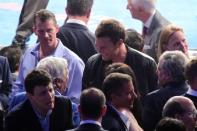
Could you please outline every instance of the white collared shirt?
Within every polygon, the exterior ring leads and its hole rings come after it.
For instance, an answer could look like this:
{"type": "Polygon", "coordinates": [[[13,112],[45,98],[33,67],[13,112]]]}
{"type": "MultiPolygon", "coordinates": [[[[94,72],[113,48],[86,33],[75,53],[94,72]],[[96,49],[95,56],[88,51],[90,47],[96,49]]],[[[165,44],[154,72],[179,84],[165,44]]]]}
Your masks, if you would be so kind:
{"type": "Polygon", "coordinates": [[[66,23],[75,23],[80,24],[86,26],[87,26],[85,22],[81,20],[75,19],[68,19],[66,23]]]}
{"type": "Polygon", "coordinates": [[[95,124],[101,126],[101,123],[97,121],[93,120],[82,120],[80,123],[80,125],[85,124],[90,124],[88,123],[92,124],[95,124]]]}
{"type": "Polygon", "coordinates": [[[187,92],[186,94],[193,95],[191,96],[196,96],[197,98],[197,91],[192,89],[191,87],[190,87],[187,92]]]}
{"type": "Polygon", "coordinates": [[[144,24],[143,26],[147,27],[148,28],[149,28],[152,22],[154,16],[156,12],[155,10],[154,10],[151,15],[148,19],[144,24]]]}

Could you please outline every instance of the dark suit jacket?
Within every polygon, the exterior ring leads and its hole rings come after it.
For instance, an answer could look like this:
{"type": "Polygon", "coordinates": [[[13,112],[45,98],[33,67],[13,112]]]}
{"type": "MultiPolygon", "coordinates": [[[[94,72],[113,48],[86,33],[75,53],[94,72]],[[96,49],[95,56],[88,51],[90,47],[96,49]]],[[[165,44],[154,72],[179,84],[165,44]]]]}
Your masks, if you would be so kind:
{"type": "Polygon", "coordinates": [[[0,101],[5,109],[6,107],[7,109],[8,97],[8,96],[11,91],[12,83],[12,79],[9,65],[8,61],[6,57],[0,56],[0,81],[1,79],[0,86],[0,101]]]}
{"type": "Polygon", "coordinates": [[[90,32],[86,26],[75,23],[64,23],[64,25],[62,26],[57,34],[57,37],[61,40],[63,44],[78,55],[84,62],[85,63],[87,62],[88,58],[96,53],[95,42],[95,36],[90,32]]]}
{"type": "MultiPolygon", "coordinates": [[[[42,128],[38,118],[33,109],[31,105],[29,100],[25,100],[24,102],[14,107],[8,114],[5,120],[5,131],[42,131],[42,128]]],[[[55,106],[50,116],[50,131],[64,131],[64,130],[73,128],[72,119],[72,112],[71,101],[67,98],[60,96],[56,96],[55,99],[55,106]]]]}
{"type": "Polygon", "coordinates": [[[160,33],[162,28],[167,25],[171,23],[167,20],[156,10],[156,12],[154,16],[150,26],[147,31],[147,34],[145,35],[144,42],[144,52],[152,57],[157,61],[158,44],[159,40],[160,33]],[[150,47],[150,49],[145,49],[146,45],[149,45],[150,47]]]}
{"type": "Polygon", "coordinates": [[[87,123],[88,124],[83,124],[76,128],[71,130],[66,130],[69,131],[108,131],[106,130],[105,130],[101,127],[100,126],[95,124],[87,123]]]}
{"type": "Polygon", "coordinates": [[[186,93],[185,95],[184,93],[184,96],[192,100],[196,108],[197,108],[197,96],[194,96],[186,93]]]}
{"type": "Polygon", "coordinates": [[[153,131],[155,127],[155,126],[159,121],[162,117],[162,113],[163,107],[169,98],[173,97],[174,96],[182,95],[187,92],[188,88],[188,86],[185,82],[182,82],[178,83],[169,83],[163,87],[160,88],[160,89],[147,94],[147,95],[145,98],[145,102],[143,107],[142,120],[142,124],[144,131],[153,131]]]}
{"type": "Polygon", "coordinates": [[[109,105],[107,103],[107,111],[105,115],[102,120],[102,125],[104,129],[111,131],[126,131],[128,130],[125,124],[119,115],[118,112],[109,105]]]}

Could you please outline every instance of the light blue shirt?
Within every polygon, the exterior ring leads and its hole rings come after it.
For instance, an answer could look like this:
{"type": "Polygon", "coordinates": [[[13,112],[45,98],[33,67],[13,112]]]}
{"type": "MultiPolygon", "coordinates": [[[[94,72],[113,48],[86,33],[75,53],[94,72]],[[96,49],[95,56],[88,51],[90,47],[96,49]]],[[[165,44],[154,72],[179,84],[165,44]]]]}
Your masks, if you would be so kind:
{"type": "MultiPolygon", "coordinates": [[[[54,52],[49,56],[60,57],[65,58],[68,62],[69,77],[68,84],[68,89],[65,93],[65,95],[69,97],[73,102],[78,103],[81,92],[82,84],[82,79],[83,71],[85,66],[82,60],[77,55],[62,44],[60,40],[58,40],[58,45],[54,52]]],[[[19,70],[19,74],[16,80],[13,85],[12,89],[12,93],[10,97],[11,97],[19,92],[25,91],[24,90],[24,80],[27,74],[31,72],[36,66],[40,59],[39,56],[39,49],[40,45],[39,43],[27,49],[22,58],[20,64],[19,70]]]]}

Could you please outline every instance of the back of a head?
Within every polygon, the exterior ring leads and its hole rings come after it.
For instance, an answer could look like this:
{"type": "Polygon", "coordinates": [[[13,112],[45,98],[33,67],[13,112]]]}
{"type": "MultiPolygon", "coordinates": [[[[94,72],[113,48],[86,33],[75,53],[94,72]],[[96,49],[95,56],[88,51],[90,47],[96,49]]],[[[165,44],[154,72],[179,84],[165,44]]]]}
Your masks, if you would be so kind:
{"type": "Polygon", "coordinates": [[[47,71],[51,76],[53,80],[57,78],[64,78],[68,76],[68,64],[66,59],[60,57],[56,57],[51,56],[47,57],[46,57],[40,60],[36,67],[38,69],[42,69],[47,71]]]}
{"type": "Polygon", "coordinates": [[[118,21],[114,19],[105,19],[107,20],[102,20],[98,26],[97,27],[96,32],[95,30],[95,35],[97,38],[104,37],[110,38],[110,39],[114,44],[118,42],[121,38],[124,42],[125,38],[125,29],[123,25],[118,21]]]}
{"type": "Polygon", "coordinates": [[[134,85],[135,92],[139,95],[138,93],[137,84],[138,86],[136,79],[135,73],[134,72],[131,68],[131,67],[124,63],[122,63],[116,62],[118,63],[113,63],[108,66],[105,71],[105,76],[109,75],[111,73],[118,73],[129,74],[127,75],[131,76],[133,85],[134,85]]]}
{"type": "Polygon", "coordinates": [[[193,103],[190,99],[183,96],[174,96],[170,98],[165,104],[163,108],[162,115],[164,117],[169,117],[176,118],[176,114],[182,114],[186,112],[185,107],[186,106],[188,106],[184,104],[187,103],[193,103]]]}
{"type": "Polygon", "coordinates": [[[8,58],[8,60],[11,72],[13,73],[17,71],[18,71],[19,66],[20,62],[20,59],[22,55],[22,51],[19,47],[13,46],[5,46],[7,47],[3,47],[0,51],[0,55],[8,58]]]}
{"type": "Polygon", "coordinates": [[[128,82],[132,81],[132,79],[129,75],[121,73],[109,73],[111,74],[107,75],[103,82],[102,88],[107,100],[107,101],[111,101],[111,94],[118,94],[116,95],[120,94],[124,84],[128,83],[128,82]]]}
{"type": "Polygon", "coordinates": [[[171,78],[171,81],[174,82],[181,82],[185,81],[185,76],[184,76],[186,64],[188,63],[188,59],[185,54],[184,54],[180,51],[167,51],[165,52],[160,56],[159,61],[159,65],[161,69],[168,73],[171,78]]]}
{"type": "Polygon", "coordinates": [[[195,81],[197,78],[197,57],[196,57],[192,59],[191,59],[187,65],[186,68],[185,74],[187,81],[188,79],[189,84],[192,84],[194,81],[195,83],[195,81]]]}
{"type": "Polygon", "coordinates": [[[130,47],[139,51],[142,51],[143,50],[144,42],[143,38],[142,37],[138,32],[133,29],[127,29],[126,32],[125,43],[130,47]]]}
{"type": "Polygon", "coordinates": [[[105,97],[102,91],[98,89],[94,88],[90,88],[83,90],[83,92],[81,93],[80,100],[80,112],[82,117],[83,115],[83,118],[86,118],[95,120],[99,119],[102,115],[102,109],[105,105],[106,101],[105,97]]]}
{"type": "Polygon", "coordinates": [[[168,117],[164,117],[166,118],[161,119],[157,125],[156,124],[156,128],[155,131],[186,131],[186,128],[183,122],[177,119],[172,118],[168,117]]]}
{"type": "Polygon", "coordinates": [[[145,11],[150,13],[154,11],[155,9],[156,4],[156,0],[132,0],[132,4],[136,7],[142,7],[146,10],[145,11]]]}
{"type": "Polygon", "coordinates": [[[24,82],[25,86],[25,89],[27,93],[33,94],[34,92],[35,87],[38,86],[46,86],[50,84],[52,82],[51,77],[46,71],[42,70],[34,69],[36,70],[34,70],[27,75],[24,82]]]}
{"type": "Polygon", "coordinates": [[[87,14],[91,9],[93,5],[93,0],[67,0],[67,6],[66,8],[68,15],[79,16],[83,16],[87,14]]]}

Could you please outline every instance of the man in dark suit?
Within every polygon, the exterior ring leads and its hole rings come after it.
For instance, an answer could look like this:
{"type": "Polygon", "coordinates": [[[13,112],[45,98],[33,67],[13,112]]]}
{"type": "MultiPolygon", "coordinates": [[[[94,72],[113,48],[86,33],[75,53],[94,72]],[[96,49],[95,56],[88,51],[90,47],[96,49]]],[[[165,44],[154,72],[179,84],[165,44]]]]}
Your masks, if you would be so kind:
{"type": "Polygon", "coordinates": [[[157,57],[158,43],[160,34],[162,27],[163,27],[169,24],[170,22],[163,17],[155,8],[155,1],[153,0],[128,0],[127,9],[130,11],[133,18],[136,19],[140,20],[143,24],[143,28],[142,35],[144,38],[144,47],[143,51],[147,54],[154,58],[157,62],[157,57]]]}
{"type": "Polygon", "coordinates": [[[142,124],[145,131],[152,131],[154,130],[156,125],[162,117],[162,110],[164,105],[168,99],[174,96],[181,95],[182,95],[187,92],[188,88],[188,84],[186,82],[184,75],[185,68],[188,61],[188,58],[180,51],[167,51],[169,52],[164,52],[160,57],[157,71],[160,88],[157,90],[147,94],[143,107],[142,120],[142,124]]]}
{"type": "Polygon", "coordinates": [[[80,126],[75,129],[69,130],[70,131],[105,131],[101,126],[102,117],[103,117],[105,113],[107,108],[105,102],[106,104],[106,100],[104,95],[102,91],[98,89],[94,88],[90,88],[83,91],[80,97],[80,104],[78,108],[80,113],[81,119],[80,126]]]}
{"type": "Polygon", "coordinates": [[[106,97],[107,101],[107,111],[105,116],[103,117],[102,124],[104,128],[110,131],[121,131],[136,130],[140,131],[142,130],[140,126],[138,124],[135,118],[131,112],[130,113],[129,109],[132,108],[134,100],[137,96],[135,93],[133,84],[132,79],[129,75],[120,73],[110,73],[105,79],[103,83],[103,91],[106,97]]]}
{"type": "Polygon", "coordinates": [[[2,103],[3,107],[3,109],[6,109],[8,106],[8,97],[11,91],[12,83],[12,76],[10,70],[8,59],[6,57],[0,56],[0,102],[2,103]]]}
{"type": "Polygon", "coordinates": [[[25,79],[25,84],[26,94],[28,99],[13,108],[8,114],[5,119],[5,130],[8,131],[64,131],[64,130],[73,128],[72,119],[72,110],[71,103],[70,99],[69,99],[65,97],[56,97],[54,94],[54,89],[52,85],[52,80],[50,75],[46,72],[42,70],[33,70],[25,79]]]}
{"type": "Polygon", "coordinates": [[[91,12],[91,9],[93,4],[93,0],[67,0],[67,6],[66,8],[67,18],[65,21],[64,25],[62,26],[57,34],[57,37],[61,40],[63,44],[78,55],[84,62],[85,63],[87,62],[88,58],[96,53],[95,44],[95,37],[92,32],[91,33],[87,27],[87,24],[89,20],[91,12]]]}
{"type": "Polygon", "coordinates": [[[193,102],[196,108],[197,108],[197,58],[192,58],[194,59],[190,60],[191,61],[187,64],[185,73],[186,79],[187,79],[190,86],[190,87],[186,94],[184,95],[189,98],[193,101],[193,102]]]}

